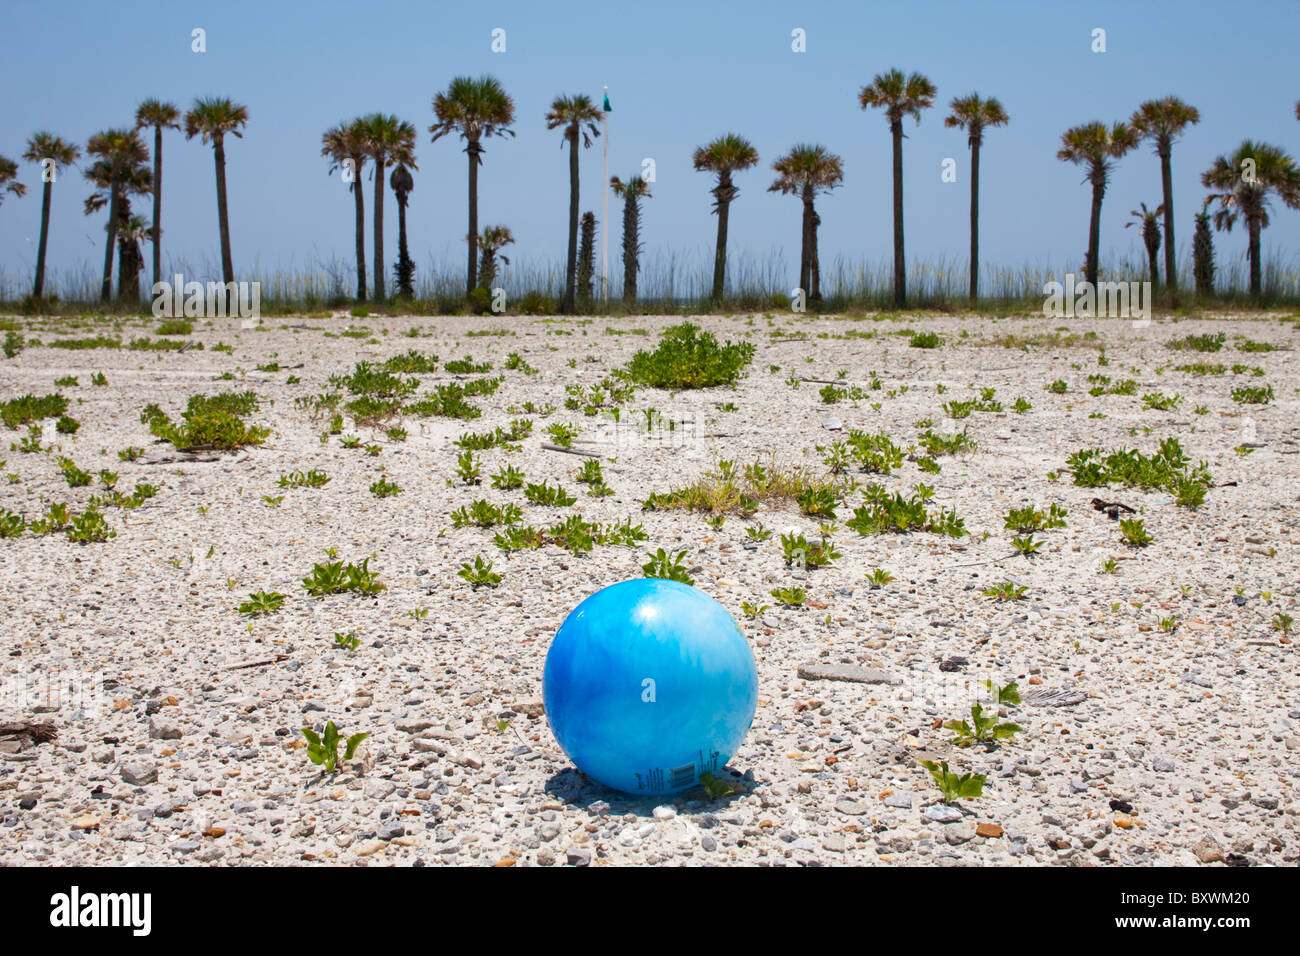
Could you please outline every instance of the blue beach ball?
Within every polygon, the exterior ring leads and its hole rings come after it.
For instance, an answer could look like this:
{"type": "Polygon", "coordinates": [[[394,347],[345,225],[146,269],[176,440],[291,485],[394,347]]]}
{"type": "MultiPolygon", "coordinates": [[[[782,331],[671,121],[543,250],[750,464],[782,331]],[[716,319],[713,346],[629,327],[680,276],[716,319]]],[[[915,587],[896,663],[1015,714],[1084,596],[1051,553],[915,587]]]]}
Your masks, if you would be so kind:
{"type": "Polygon", "coordinates": [[[589,596],[567,617],[549,648],[544,671],[543,694],[546,713],[557,742],[582,772],[610,787],[633,795],[669,794],[696,785],[702,772],[718,774],[738,748],[753,721],[757,703],[757,671],[748,643],[728,612],[717,601],[693,587],[666,579],[644,578],[616,583],[589,596]]]}

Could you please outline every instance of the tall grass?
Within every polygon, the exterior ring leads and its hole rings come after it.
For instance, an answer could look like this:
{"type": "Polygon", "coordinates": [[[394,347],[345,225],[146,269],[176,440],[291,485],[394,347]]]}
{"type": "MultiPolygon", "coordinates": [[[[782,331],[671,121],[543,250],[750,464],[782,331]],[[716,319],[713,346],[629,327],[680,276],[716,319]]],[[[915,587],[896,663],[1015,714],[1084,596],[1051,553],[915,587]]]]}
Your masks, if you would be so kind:
{"type": "MultiPolygon", "coordinates": [[[[712,261],[706,249],[689,255],[656,249],[643,258],[638,282],[639,298],[634,306],[623,305],[621,266],[611,275],[607,301],[602,301],[599,275],[595,278],[593,312],[685,313],[789,310],[798,270],[779,252],[729,256],[725,301],[711,303],[712,261]]],[[[956,259],[912,259],[907,270],[908,307],[921,310],[1003,312],[1036,312],[1043,306],[1043,285],[1073,271],[1081,282],[1082,264],[1068,267],[1047,262],[1014,267],[990,263],[981,268],[980,301],[973,305],[967,300],[968,276],[966,262],[956,259]]],[[[318,257],[307,266],[263,270],[257,262],[238,278],[261,283],[261,310],[270,315],[352,308],[356,266],[350,260],[318,257]]],[[[839,256],[823,261],[821,272],[822,301],[808,307],[823,312],[892,310],[893,306],[892,262],[885,259],[871,262],[839,256]]],[[[1248,264],[1244,255],[1218,257],[1214,298],[1203,307],[1300,307],[1300,258],[1274,254],[1264,261],[1262,298],[1250,297],[1248,264]]],[[[456,313],[464,311],[463,261],[430,258],[416,269],[414,301],[389,303],[385,312],[456,313]]],[[[140,303],[99,304],[100,272],[85,262],[78,268],[58,271],[47,276],[47,290],[60,300],[58,311],[133,313],[149,311],[149,289],[140,303]]],[[[514,260],[500,267],[497,280],[512,305],[531,292],[559,301],[564,291],[564,262],[559,259],[514,260]]],[[[0,268],[0,310],[19,312],[30,289],[30,276],[0,268]]],[[[1147,278],[1145,259],[1121,257],[1102,261],[1103,280],[1142,281],[1147,278]]],[[[171,261],[164,273],[204,282],[220,278],[218,262],[171,261]]],[[[1181,294],[1191,298],[1192,262],[1185,254],[1179,269],[1181,294]]]]}

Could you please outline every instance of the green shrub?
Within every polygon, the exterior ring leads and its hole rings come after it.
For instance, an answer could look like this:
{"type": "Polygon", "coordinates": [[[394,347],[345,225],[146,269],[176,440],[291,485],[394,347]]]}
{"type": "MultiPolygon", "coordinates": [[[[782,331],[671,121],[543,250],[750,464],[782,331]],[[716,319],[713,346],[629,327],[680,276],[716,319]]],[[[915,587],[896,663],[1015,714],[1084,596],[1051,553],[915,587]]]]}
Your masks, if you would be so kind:
{"type": "Polygon", "coordinates": [[[712,333],[700,331],[699,327],[689,322],[667,328],[654,351],[637,351],[627,368],[633,381],[653,387],[671,389],[707,388],[722,385],[734,385],[743,370],[752,360],[756,348],[749,342],[719,344],[712,333]]]}

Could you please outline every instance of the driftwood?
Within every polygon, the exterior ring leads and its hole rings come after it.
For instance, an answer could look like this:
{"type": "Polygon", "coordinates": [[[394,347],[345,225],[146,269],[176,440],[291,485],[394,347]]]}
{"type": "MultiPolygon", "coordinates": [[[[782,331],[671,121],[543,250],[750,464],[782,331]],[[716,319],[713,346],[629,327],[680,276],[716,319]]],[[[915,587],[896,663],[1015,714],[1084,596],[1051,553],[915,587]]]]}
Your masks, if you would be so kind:
{"type": "Polygon", "coordinates": [[[51,742],[57,738],[58,732],[53,722],[4,722],[0,723],[0,752],[14,754],[30,748],[39,743],[51,742]]]}
{"type": "Polygon", "coordinates": [[[1117,520],[1121,511],[1132,514],[1135,513],[1135,509],[1119,502],[1107,502],[1099,498],[1092,498],[1091,503],[1094,510],[1103,512],[1112,520],[1117,520]]]}
{"type": "Polygon", "coordinates": [[[225,670],[230,671],[270,665],[289,659],[289,655],[285,654],[278,654],[273,657],[244,662],[226,667],[225,670]]]}
{"type": "Polygon", "coordinates": [[[601,458],[601,453],[582,450],[549,443],[544,443],[540,446],[545,450],[553,451],[594,458],[601,458]]]}

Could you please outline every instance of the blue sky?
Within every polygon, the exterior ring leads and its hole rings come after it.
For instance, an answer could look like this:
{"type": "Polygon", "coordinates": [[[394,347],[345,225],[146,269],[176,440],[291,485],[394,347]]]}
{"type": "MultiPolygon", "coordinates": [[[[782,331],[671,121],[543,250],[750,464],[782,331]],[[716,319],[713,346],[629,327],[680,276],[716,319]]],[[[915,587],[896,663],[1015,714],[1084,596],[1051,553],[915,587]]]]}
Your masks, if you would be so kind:
{"type": "MultiPolygon", "coordinates": [[[[975,91],[1002,99],[1012,123],[988,133],[982,156],[982,259],[1007,265],[1079,263],[1086,245],[1089,193],[1079,169],[1054,159],[1062,130],[1088,120],[1124,120],[1141,100],[1173,93],[1201,109],[1202,119],[1174,149],[1178,245],[1187,249],[1201,198],[1200,172],[1248,136],[1300,155],[1299,86],[1293,47],[1300,18],[1295,0],[1257,0],[1245,10],[1194,2],[898,2],[594,3],[575,0],[457,4],[434,2],[123,2],[74,3],[16,4],[7,9],[0,82],[9,93],[0,106],[0,154],[18,159],[31,132],[45,128],[81,144],[98,129],[131,124],[137,102],[155,96],[187,108],[197,95],[227,95],[250,110],[246,135],[227,146],[235,271],[293,271],[334,255],[351,260],[352,200],[319,153],[321,131],[340,120],[373,111],[393,112],[420,130],[416,184],[408,216],[412,254],[422,270],[431,259],[463,263],[466,161],[458,141],[429,142],[432,96],[457,74],[495,74],[517,102],[516,138],[491,141],[480,178],[480,223],[512,226],[518,260],[561,260],[566,239],[568,179],[561,134],[545,129],[544,116],[555,94],[611,90],[610,173],[626,177],[654,157],[657,179],[642,218],[647,251],[709,261],[716,221],[710,212],[712,178],[691,168],[692,149],[723,132],[738,131],[756,144],[761,165],[737,177],[741,195],[732,209],[731,254],[759,256],[781,251],[793,274],[798,259],[799,203],[768,191],[771,161],[797,142],[821,142],[844,158],[845,185],[820,200],[822,259],[879,262],[891,255],[889,135],[883,115],[857,106],[858,89],[888,67],[925,73],[939,88],[935,108],[907,125],[904,157],[908,257],[964,261],[968,242],[968,154],[963,133],[942,126],[950,98],[975,91]],[[943,158],[957,159],[958,183],[940,182],[943,158]],[[190,52],[192,28],[207,30],[207,53],[190,52]],[[491,30],[505,28],[507,52],[491,53],[491,30]],[[1106,53],[1089,50],[1094,27],[1106,29],[1106,53]],[[791,30],[806,31],[807,53],[791,52],[791,30]]],[[[218,257],[212,150],[173,132],[164,141],[164,257],[216,264],[218,257]]],[[[100,266],[104,215],[84,216],[80,205],[91,189],[77,170],[61,176],[55,188],[48,269],[54,273],[100,266]]],[[[1122,159],[1106,196],[1102,228],[1103,257],[1138,254],[1137,230],[1122,227],[1139,201],[1160,202],[1159,162],[1146,146],[1122,159]]],[[[29,195],[0,205],[0,268],[11,283],[30,281],[39,225],[39,168],[22,164],[29,195]]],[[[1298,260],[1300,213],[1275,205],[1264,252],[1298,260]]],[[[600,142],[582,155],[582,207],[600,212],[600,142]]],[[[1246,239],[1240,229],[1217,239],[1222,260],[1243,255],[1246,239]]],[[[387,195],[385,256],[396,258],[396,203],[387,195]]],[[[618,207],[611,198],[611,260],[618,246],[618,207]]]]}

